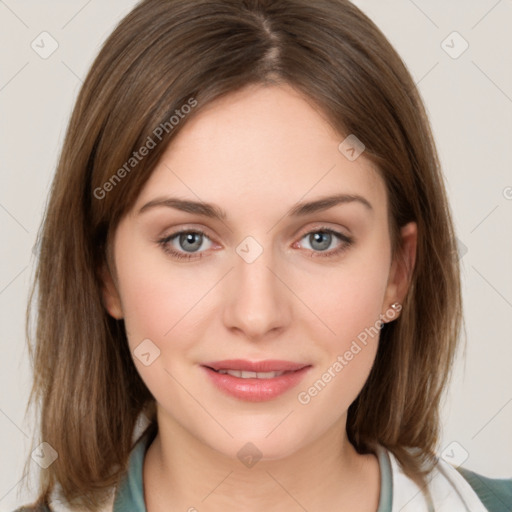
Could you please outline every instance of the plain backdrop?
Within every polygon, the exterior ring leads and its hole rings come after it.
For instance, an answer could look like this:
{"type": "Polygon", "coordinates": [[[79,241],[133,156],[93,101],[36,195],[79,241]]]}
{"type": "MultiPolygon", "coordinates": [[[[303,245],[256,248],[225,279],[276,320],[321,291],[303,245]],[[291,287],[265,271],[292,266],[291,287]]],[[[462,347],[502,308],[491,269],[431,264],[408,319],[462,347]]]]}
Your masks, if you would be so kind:
{"type": "MultiPolygon", "coordinates": [[[[512,69],[512,0],[449,1],[443,0],[356,0],[356,4],[378,25],[404,59],[425,101],[440,154],[459,241],[468,343],[465,359],[459,358],[442,413],[443,433],[439,455],[489,477],[512,477],[512,69]]],[[[31,378],[24,332],[25,308],[34,263],[33,246],[68,121],[78,90],[103,41],[123,16],[136,4],[133,0],[69,0],[40,2],[8,0],[0,2],[0,126],[0,232],[0,327],[1,331],[0,384],[0,511],[10,511],[34,498],[21,487],[23,463],[30,454],[30,442],[35,427],[31,415],[24,416],[31,378]],[[45,59],[31,46],[42,47],[41,37],[45,37],[45,51],[50,51],[53,38],[59,47],[45,59]]]]}

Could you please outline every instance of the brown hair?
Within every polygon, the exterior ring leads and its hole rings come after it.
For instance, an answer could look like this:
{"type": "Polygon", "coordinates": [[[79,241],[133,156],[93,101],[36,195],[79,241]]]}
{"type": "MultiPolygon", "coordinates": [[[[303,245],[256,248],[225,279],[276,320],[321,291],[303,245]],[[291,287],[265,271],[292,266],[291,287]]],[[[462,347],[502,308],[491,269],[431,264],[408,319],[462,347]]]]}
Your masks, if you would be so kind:
{"type": "Polygon", "coordinates": [[[57,483],[67,502],[95,510],[105,498],[104,490],[118,482],[126,468],[137,416],[144,410],[151,422],[149,428],[156,428],[154,400],[138,374],[129,353],[123,322],[109,317],[102,302],[101,269],[108,259],[108,247],[120,219],[129,210],[162,154],[179,130],[208,103],[250,84],[287,83],[310,99],[342,135],[354,134],[366,145],[365,155],[376,164],[387,186],[393,254],[399,251],[399,228],[412,220],[418,224],[418,245],[412,281],[399,318],[383,327],[375,363],[366,384],[348,411],[347,434],[359,453],[366,453],[378,442],[396,455],[406,473],[423,482],[433,463],[439,435],[439,405],[450,371],[462,322],[459,271],[454,231],[438,158],[425,109],[415,85],[401,59],[374,23],[347,0],[143,0],[125,17],[103,45],[81,89],[67,131],[40,235],[40,254],[30,303],[37,295],[37,330],[29,348],[34,368],[34,380],[30,398],[40,409],[40,435],[60,454],[56,462],[41,472],[38,504],[46,502],[57,483]],[[157,143],[142,159],[130,160],[150,138],[157,143]],[[177,124],[168,121],[194,103],[177,124]],[[156,142],[155,129],[164,126],[160,138],[156,142]]]}

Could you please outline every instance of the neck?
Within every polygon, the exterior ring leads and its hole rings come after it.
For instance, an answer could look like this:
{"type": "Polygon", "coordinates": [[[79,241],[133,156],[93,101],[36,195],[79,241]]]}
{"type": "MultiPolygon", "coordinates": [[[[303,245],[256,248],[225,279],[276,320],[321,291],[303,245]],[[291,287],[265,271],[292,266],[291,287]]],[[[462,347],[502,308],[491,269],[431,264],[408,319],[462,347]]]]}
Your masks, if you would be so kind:
{"type": "Polygon", "coordinates": [[[376,455],[359,455],[346,437],[344,416],[342,425],[337,423],[321,437],[283,458],[269,460],[262,458],[254,464],[245,465],[237,458],[230,457],[201,442],[178,424],[170,420],[159,422],[159,431],[146,453],[143,472],[145,500],[148,512],[157,512],[171,510],[222,512],[241,510],[252,512],[264,510],[268,512],[310,510],[364,511],[375,512],[378,506],[380,483],[380,472],[376,455]]]}

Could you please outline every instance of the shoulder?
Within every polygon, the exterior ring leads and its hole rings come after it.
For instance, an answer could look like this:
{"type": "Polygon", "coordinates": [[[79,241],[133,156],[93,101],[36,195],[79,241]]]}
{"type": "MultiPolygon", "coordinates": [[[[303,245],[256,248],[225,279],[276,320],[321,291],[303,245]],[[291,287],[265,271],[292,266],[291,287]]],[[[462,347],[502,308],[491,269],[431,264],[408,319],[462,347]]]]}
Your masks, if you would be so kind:
{"type": "Polygon", "coordinates": [[[478,496],[489,512],[507,512],[512,510],[512,478],[508,479],[494,479],[486,477],[465,468],[459,467],[457,470],[471,486],[478,496]]]}

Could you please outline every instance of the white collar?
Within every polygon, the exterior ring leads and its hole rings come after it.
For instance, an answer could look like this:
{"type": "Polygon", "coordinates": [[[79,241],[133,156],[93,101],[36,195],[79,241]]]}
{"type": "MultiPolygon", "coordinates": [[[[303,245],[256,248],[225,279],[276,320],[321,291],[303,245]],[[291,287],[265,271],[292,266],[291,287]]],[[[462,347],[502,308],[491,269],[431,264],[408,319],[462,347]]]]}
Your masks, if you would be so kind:
{"type": "Polygon", "coordinates": [[[436,465],[427,478],[428,485],[433,501],[432,505],[427,502],[419,486],[403,472],[395,456],[386,449],[391,465],[393,499],[391,512],[488,512],[475,492],[463,476],[451,465],[439,457],[436,465]]]}

